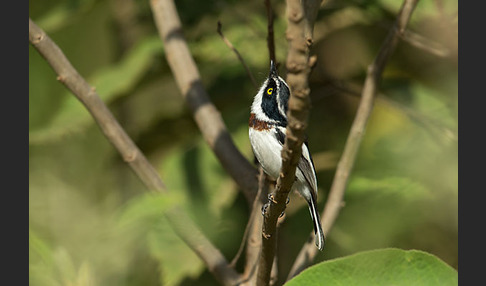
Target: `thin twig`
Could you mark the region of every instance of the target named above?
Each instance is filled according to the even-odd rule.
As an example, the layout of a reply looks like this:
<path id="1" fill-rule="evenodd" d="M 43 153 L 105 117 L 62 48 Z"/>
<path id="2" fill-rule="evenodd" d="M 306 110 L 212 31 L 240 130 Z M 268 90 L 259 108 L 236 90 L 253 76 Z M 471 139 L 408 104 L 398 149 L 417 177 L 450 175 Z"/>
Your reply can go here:
<path id="1" fill-rule="evenodd" d="M 157 172 L 125 132 L 101 99 L 99 97 L 94 87 L 91 87 L 84 79 L 74 68 L 58 46 L 52 41 L 48 35 L 29 18 L 29 41 L 46 60 L 58 75 L 57 79 L 69 89 L 84 105 L 93 117 L 103 133 L 114 146 L 123 158 L 147 186 L 152 191 L 166 192 L 166 188 Z"/>
<path id="2" fill-rule="evenodd" d="M 378 92 L 375 97 L 376 102 L 380 101 L 400 110 L 409 117 L 409 119 L 416 123 L 430 133 L 438 135 L 439 138 L 434 137 L 439 144 L 444 143 L 444 139 L 448 140 L 457 141 L 458 139 L 457 131 L 453 130 L 437 120 L 417 111 L 417 110 L 411 108 L 386 96 L 385 94 Z M 351 82 L 336 82 L 331 84 L 338 90 L 351 95 L 359 97 L 361 94 L 362 86 Z"/>
<path id="3" fill-rule="evenodd" d="M 164 43 L 165 53 L 168 63 L 174 75 L 176 82 L 183 97 L 193 113 L 194 119 L 207 143 L 221 163 L 223 167 L 230 175 L 242 190 L 248 203 L 252 204 L 258 188 L 257 176 L 258 174 L 256 169 L 241 153 L 235 145 L 222 119 L 220 113 L 211 101 L 202 83 L 200 74 L 192 56 L 182 32 L 182 26 L 173 0 L 151 0 L 150 2 L 155 21 L 160 37 Z"/>
<path id="4" fill-rule="evenodd" d="M 244 67 L 253 84 L 253 85 L 256 89 L 258 87 L 256 81 L 248 67 L 246 63 L 239 52 L 234 46 L 224 35 L 222 31 L 222 25 L 220 21 L 218 21 L 217 26 L 217 31 L 226 45 L 235 53 L 237 57 Z"/>
<path id="5" fill-rule="evenodd" d="M 410 30 L 406 30 L 398 36 L 404 41 L 415 47 L 438 57 L 445 58 L 451 56 L 451 51 L 446 47 L 442 44 L 432 39 L 426 37 L 418 33 L 414 32 Z M 380 24 L 380 28 L 381 27 L 388 30 L 392 23 L 384 22 Z"/>
<path id="6" fill-rule="evenodd" d="M 259 194 L 257 204 L 253 207 L 251 216 L 252 222 L 247 240 L 246 259 L 241 286 L 252 286 L 256 284 L 256 275 L 255 275 L 261 251 L 261 233 L 263 218 L 261 214 L 261 208 L 266 201 L 269 192 L 270 184 L 269 178 L 260 166 L 259 168 L 260 172 L 259 179 Z"/>
<path id="7" fill-rule="evenodd" d="M 343 199 L 349 176 L 352 170 L 367 123 L 373 107 L 373 103 L 381 77 L 382 72 L 390 56 L 394 50 L 400 37 L 399 35 L 403 33 L 418 0 L 405 0 L 397 17 L 397 20 L 381 47 L 376 58 L 368 68 L 367 75 L 361 97 L 360 103 L 348 137 L 345 145 L 343 153 L 339 162 L 324 210 L 322 214 L 322 224 L 324 233 L 328 234 L 338 215 L 340 210 L 343 205 Z M 299 273 L 312 262 L 317 252 L 312 242 L 307 242 L 303 247 L 300 252 L 290 271 L 287 279 L 290 279 Z"/>
<path id="8" fill-rule="evenodd" d="M 29 41 L 46 60 L 58 75 L 57 79 L 67 87 L 81 102 L 91 114 L 103 133 L 145 185 L 149 191 L 166 193 L 167 190 L 159 175 L 143 154 L 128 136 L 96 92 L 74 68 L 58 46 L 29 18 Z M 239 276 L 234 269 L 230 267 L 221 253 L 211 243 L 194 224 L 181 209 L 175 207 L 165 213 L 165 214 L 174 230 L 203 261 L 216 278 L 225 285 L 233 285 L 238 281 Z"/>
<path id="9" fill-rule="evenodd" d="M 287 0 L 287 9 L 288 25 L 286 35 L 289 45 L 289 50 L 286 65 L 288 71 L 287 79 L 291 92 L 287 114 L 288 122 L 285 141 L 282 151 L 282 165 L 275 192 L 273 192 L 273 202 L 269 204 L 264 217 L 262 233 L 262 255 L 259 261 L 257 280 L 257 285 L 268 285 L 276 251 L 277 221 L 281 213 L 285 210 L 287 198 L 295 179 L 296 167 L 301 155 L 310 106 L 308 79 L 311 67 L 309 60 L 309 53 L 312 42 L 312 33 L 313 27 L 321 1 L 313 1 Z"/>
<path id="10" fill-rule="evenodd" d="M 438 57 L 449 57 L 451 54 L 450 50 L 443 45 L 437 42 L 427 38 L 417 33 L 407 30 L 402 34 L 400 34 L 401 38 L 405 41 L 417 48 L 425 51 Z"/>
<path id="11" fill-rule="evenodd" d="M 267 17 L 267 45 L 269 53 L 269 58 L 275 63 L 277 63 L 276 58 L 275 51 L 274 30 L 273 28 L 274 18 L 271 2 L 270 0 L 265 0 L 265 4 Z M 278 69 L 278 65 L 276 65 L 277 67 Z"/>
<path id="12" fill-rule="evenodd" d="M 254 217 L 260 213 L 258 205 L 262 203 L 260 198 L 264 188 L 266 192 L 265 184 L 266 176 L 263 170 L 260 165 L 259 170 L 259 187 L 254 201 L 252 205 L 250 216 L 243 235 L 241 243 L 236 255 L 231 261 L 230 266 L 234 268 L 247 242 L 249 231 L 251 229 L 255 219 Z"/>

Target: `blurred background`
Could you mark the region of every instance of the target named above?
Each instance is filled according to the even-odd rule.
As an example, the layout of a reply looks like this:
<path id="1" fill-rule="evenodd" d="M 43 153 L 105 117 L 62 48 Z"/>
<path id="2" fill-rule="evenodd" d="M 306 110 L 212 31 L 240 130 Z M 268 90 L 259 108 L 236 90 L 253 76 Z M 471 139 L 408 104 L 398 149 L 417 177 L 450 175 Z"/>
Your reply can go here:
<path id="1" fill-rule="evenodd" d="M 164 49 L 155 27 L 148 1 L 122 0 L 47 0 L 29 2 L 29 17 L 55 41 L 75 67 L 98 92 L 127 132 L 158 170 L 172 194 L 164 197 L 148 195 L 144 187 L 104 137 L 84 107 L 56 79 L 56 75 L 33 47 L 29 47 L 29 275 L 30 285 L 218 285 L 195 254 L 174 234 L 161 215 L 162 211 L 175 204 L 183 205 L 201 229 L 230 261 L 236 254 L 248 219 L 249 208 L 242 194 L 206 145 L 181 96 L 164 56 Z M 345 205 L 327 239 L 326 249 L 315 258 L 317 262 L 372 249 L 391 247 L 423 250 L 435 255 L 457 270 L 458 263 L 458 113 L 458 2 L 453 0 L 420 0 L 406 32 L 385 70 L 373 112 L 345 196 Z M 318 208 L 323 209 L 339 158 L 355 114 L 366 72 L 394 21 L 402 1 L 392 0 L 326 1 L 319 11 L 311 54 L 317 55 L 317 63 L 310 76 L 312 108 L 307 129 L 310 149 L 316 166 L 319 186 Z M 239 51 L 259 84 L 268 75 L 269 59 L 266 43 L 267 24 L 264 1 L 214 1 L 176 0 L 185 35 L 211 99 L 219 110 L 240 151 L 253 163 L 253 157 L 248 138 L 249 108 L 256 91 L 242 65 L 217 34 L 217 22 L 221 20 L 223 33 Z M 298 252 L 312 230 L 312 224 L 304 200 L 293 194 L 279 233 L 278 257 L 280 284 L 284 280 Z M 273 1 L 276 53 L 281 75 L 285 76 L 285 59 L 287 55 L 285 1 Z M 237 266 L 241 272 L 244 259 Z"/>

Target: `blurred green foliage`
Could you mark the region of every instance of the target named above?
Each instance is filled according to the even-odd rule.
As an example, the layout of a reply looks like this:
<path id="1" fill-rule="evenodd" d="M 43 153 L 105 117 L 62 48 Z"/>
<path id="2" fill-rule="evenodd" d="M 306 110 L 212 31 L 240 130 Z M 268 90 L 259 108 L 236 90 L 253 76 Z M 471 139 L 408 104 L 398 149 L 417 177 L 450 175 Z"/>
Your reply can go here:
<path id="1" fill-rule="evenodd" d="M 217 285 L 197 256 L 174 234 L 161 214 L 171 205 L 179 205 L 186 209 L 205 234 L 230 261 L 238 249 L 248 217 L 248 207 L 244 198 L 203 140 L 175 84 L 153 21 L 148 1 L 120 0 L 50 0 L 29 2 L 29 15 L 60 47 L 77 70 L 94 86 L 125 129 L 159 171 L 171 194 L 166 196 L 148 195 L 144 187 L 103 136 L 85 109 L 56 79 L 56 75 L 34 48 L 29 47 L 29 266 L 30 285 Z M 316 262 L 350 255 L 360 251 L 390 247 L 421 250 L 433 254 L 457 270 L 458 191 L 457 124 L 458 89 L 457 74 L 457 1 L 421 0 L 408 28 L 413 34 L 402 41 L 386 67 L 374 109 L 345 196 L 345 205 L 328 237 L 326 249 L 316 257 Z M 358 95 L 368 66 L 376 54 L 399 8 L 400 1 L 327 1 L 319 12 L 312 51 L 318 58 L 310 79 L 312 105 L 308 130 L 310 148 L 316 161 L 319 189 L 318 208 L 323 208 L 335 171 L 336 157 L 341 153 L 359 101 Z M 262 82 L 268 71 L 268 54 L 266 44 L 266 15 L 263 1 L 208 1 L 176 0 L 185 35 L 211 99 L 220 111 L 238 147 L 248 160 L 254 161 L 247 135 L 249 108 L 256 91 L 241 64 L 216 33 L 217 22 L 222 21 L 224 33 L 245 59 L 257 81 Z M 279 235 L 279 282 L 283 281 L 312 227 L 304 201 L 293 193 Z M 275 35 L 277 59 L 281 63 L 280 74 L 285 75 L 286 38 L 285 1 L 272 1 L 275 12 Z M 418 42 L 433 50 L 417 46 L 414 35 L 422 36 Z"/>

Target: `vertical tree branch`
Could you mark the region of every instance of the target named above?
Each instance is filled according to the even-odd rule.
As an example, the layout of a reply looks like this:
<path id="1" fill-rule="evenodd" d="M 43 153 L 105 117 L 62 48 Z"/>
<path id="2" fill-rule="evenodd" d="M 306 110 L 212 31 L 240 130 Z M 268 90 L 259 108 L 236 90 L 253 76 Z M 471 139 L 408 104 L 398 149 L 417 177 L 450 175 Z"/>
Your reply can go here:
<path id="1" fill-rule="evenodd" d="M 165 48 L 165 54 L 170 67 L 175 77 L 176 82 L 184 98 L 192 111 L 195 121 L 199 128 L 204 138 L 224 168 L 241 188 L 249 204 L 253 202 L 258 187 L 257 176 L 257 171 L 243 155 L 239 151 L 234 144 L 232 139 L 223 121 L 219 112 L 211 102 L 202 84 L 201 78 L 183 35 L 181 23 L 173 0 L 151 0 L 150 2 L 156 25 Z"/>
<path id="2" fill-rule="evenodd" d="M 232 260 L 230 264 L 234 268 L 244 248 L 245 244 L 247 245 L 250 239 L 249 235 L 251 230 L 254 229 L 253 225 L 259 222 L 259 215 L 262 203 L 262 197 L 266 194 L 268 190 L 268 186 L 266 182 L 266 175 L 260 165 L 259 170 L 259 186 L 258 191 L 253 204 L 250 209 L 250 216 L 242 238 L 242 241 L 236 255 Z M 245 267 L 245 272 L 247 269 Z"/>
<path id="3" fill-rule="evenodd" d="M 403 34 L 418 0 L 405 0 L 399 12 L 396 22 L 383 43 L 374 61 L 368 68 L 364 86 L 362 91 L 360 103 L 341 157 L 335 175 L 325 207 L 321 217 L 324 233 L 328 233 L 335 221 L 343 204 L 343 199 L 349 176 L 352 170 L 367 123 L 373 107 L 374 100 L 384 67 L 397 44 L 401 34 Z M 288 278 L 289 279 L 298 274 L 313 261 L 317 251 L 311 242 L 307 242 L 301 250 L 289 273 Z"/>
<path id="4" fill-rule="evenodd" d="M 256 270 L 258 269 L 258 262 L 260 257 L 262 245 L 261 233 L 262 231 L 263 218 L 257 214 L 265 202 L 269 189 L 269 184 L 268 177 L 260 165 L 259 170 L 260 170 L 259 181 L 259 191 L 258 210 L 254 207 L 252 211 L 252 218 L 253 222 L 250 234 L 248 238 L 247 245 L 246 262 L 244 274 L 245 280 L 242 286 L 249 285 L 255 285 L 257 280 Z M 265 4 L 267 16 L 267 47 L 269 54 L 269 59 L 277 64 L 275 53 L 274 33 L 273 26 L 274 19 L 273 16 L 273 12 L 270 0 L 265 0 Z M 270 275 L 273 274 L 271 270 Z"/>
<path id="5" fill-rule="evenodd" d="M 262 238 L 262 255 L 259 262 L 257 285 L 268 285 L 276 251 L 277 221 L 281 213 L 285 210 L 287 198 L 295 179 L 295 171 L 302 152 L 301 148 L 304 139 L 310 105 L 308 82 L 308 76 L 310 72 L 309 51 L 312 44 L 312 30 L 321 1 L 313 0 L 304 1 L 296 0 L 287 0 L 287 10 L 288 26 L 286 34 L 289 45 L 289 50 L 286 65 L 288 71 L 287 79 L 291 92 L 289 103 L 289 109 L 287 113 L 288 123 L 285 142 L 282 151 L 282 166 L 272 201 L 266 211 L 263 223 Z"/>
<path id="6" fill-rule="evenodd" d="M 57 74 L 57 79 L 63 83 L 82 103 L 91 114 L 103 133 L 145 185 L 149 191 L 164 193 L 168 191 L 157 172 L 122 128 L 96 92 L 74 68 L 57 45 L 29 18 L 29 41 L 46 60 Z M 224 257 L 199 230 L 183 211 L 175 207 L 164 214 L 168 219 L 173 229 L 204 262 L 212 274 L 224 285 L 235 285 L 240 278 L 234 269 L 229 267 Z"/>
<path id="7" fill-rule="evenodd" d="M 263 218 L 261 214 L 261 207 L 266 202 L 268 193 L 269 192 L 270 182 L 266 174 L 260 165 L 258 200 L 257 198 L 256 203 L 251 212 L 251 218 L 252 222 L 247 241 L 246 256 L 246 260 L 243 274 L 243 278 L 241 286 L 252 286 L 256 284 L 256 272 L 261 251 L 261 242 L 262 244 L 261 236 L 262 224 Z"/>

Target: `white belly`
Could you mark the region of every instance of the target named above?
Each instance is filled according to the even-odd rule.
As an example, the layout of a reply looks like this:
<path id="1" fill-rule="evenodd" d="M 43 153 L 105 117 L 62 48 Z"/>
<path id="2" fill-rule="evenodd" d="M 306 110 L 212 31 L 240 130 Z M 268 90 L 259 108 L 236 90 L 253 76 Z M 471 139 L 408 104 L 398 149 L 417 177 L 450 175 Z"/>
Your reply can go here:
<path id="1" fill-rule="evenodd" d="M 256 131 L 251 128 L 249 130 L 249 136 L 253 151 L 257 159 L 266 173 L 276 179 L 278 178 L 282 164 L 281 153 L 282 147 L 272 134 L 273 131 Z M 307 192 L 303 189 L 309 188 L 308 184 L 299 168 L 296 168 L 296 182 L 291 189 L 297 189 L 305 197 L 309 200 L 310 193 Z M 303 154 L 309 156 L 308 150 L 303 143 L 302 148 Z M 317 182 L 315 184 L 317 187 Z"/>
<path id="2" fill-rule="evenodd" d="M 281 167 L 281 153 L 282 147 L 279 143 L 273 136 L 271 133 L 273 131 L 256 131 L 251 128 L 249 130 L 249 137 L 252 148 L 255 155 L 257 159 L 266 173 L 274 178 L 278 178 Z"/>

